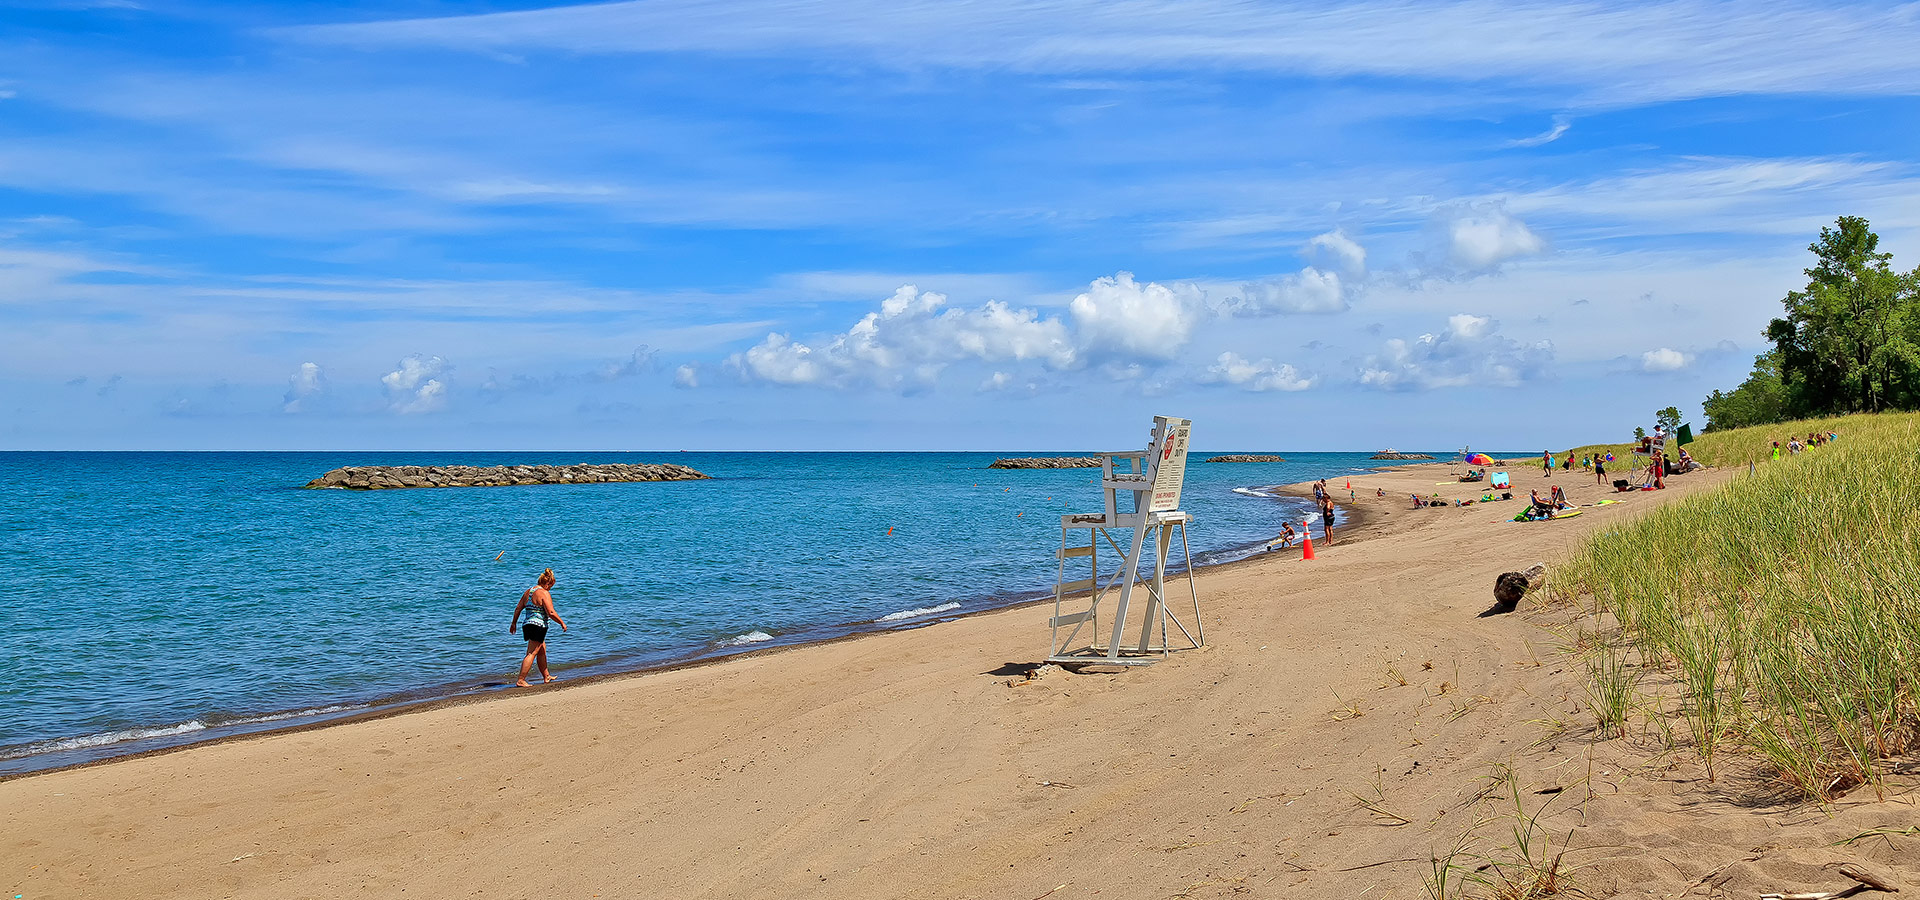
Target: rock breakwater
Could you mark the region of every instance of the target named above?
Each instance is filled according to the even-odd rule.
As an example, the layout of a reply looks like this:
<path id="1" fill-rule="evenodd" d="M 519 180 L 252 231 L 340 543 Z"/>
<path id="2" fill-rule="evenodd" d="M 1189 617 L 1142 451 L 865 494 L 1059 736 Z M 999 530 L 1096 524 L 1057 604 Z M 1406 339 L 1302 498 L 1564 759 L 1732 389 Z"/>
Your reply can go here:
<path id="1" fill-rule="evenodd" d="M 1253 454 L 1236 454 L 1232 455 L 1215 456 L 1204 461 L 1212 463 L 1285 462 L 1284 458 L 1277 455 Z"/>
<path id="2" fill-rule="evenodd" d="M 447 466 L 351 466 L 334 469 L 306 484 L 305 488 L 336 488 L 358 490 L 409 488 L 492 486 L 669 481 L 705 479 L 709 476 L 687 467 L 671 464 L 575 464 L 571 465 Z"/>
<path id="3" fill-rule="evenodd" d="M 1039 457 L 1037 458 L 1005 458 L 996 460 L 987 468 L 996 469 L 1032 469 L 1055 468 L 1097 468 L 1102 464 L 1098 457 Z"/>
<path id="4" fill-rule="evenodd" d="M 1431 455 L 1415 453 L 1405 453 L 1394 451 L 1384 451 L 1369 457 L 1375 460 L 1431 460 L 1437 458 Z"/>

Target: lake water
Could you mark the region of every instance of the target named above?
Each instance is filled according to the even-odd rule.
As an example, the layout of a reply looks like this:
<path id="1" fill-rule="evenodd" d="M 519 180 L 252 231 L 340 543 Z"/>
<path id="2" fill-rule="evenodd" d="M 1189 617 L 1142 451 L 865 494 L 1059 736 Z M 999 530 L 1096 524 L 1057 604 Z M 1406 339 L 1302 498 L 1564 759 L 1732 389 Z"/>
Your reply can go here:
<path id="1" fill-rule="evenodd" d="M 549 637 L 558 676 L 614 671 L 876 629 L 912 627 L 1049 593 L 1054 578 L 1059 513 L 1098 511 L 1097 470 L 989 470 L 995 456 L 1047 453 L 38 453 L 0 453 L 8 478 L 0 487 L 0 560 L 14 584 L 0 618 L 16 654 L 0 690 L 0 773 L 36 769 L 449 694 L 497 689 L 511 679 L 525 644 L 506 630 L 514 603 L 544 566 L 557 571 L 556 605 L 573 630 Z M 1368 470 L 1367 453 L 1292 453 L 1284 463 L 1207 464 L 1197 451 L 1188 468 L 1183 507 L 1197 516 L 1189 534 L 1198 564 L 1242 556 L 1306 513 L 1307 504 L 1259 488 Z M 709 481 L 376 491 L 301 490 L 305 482 L 337 466 L 673 461 L 713 475 Z M 1036 657 L 1048 639 L 1036 617 Z"/>

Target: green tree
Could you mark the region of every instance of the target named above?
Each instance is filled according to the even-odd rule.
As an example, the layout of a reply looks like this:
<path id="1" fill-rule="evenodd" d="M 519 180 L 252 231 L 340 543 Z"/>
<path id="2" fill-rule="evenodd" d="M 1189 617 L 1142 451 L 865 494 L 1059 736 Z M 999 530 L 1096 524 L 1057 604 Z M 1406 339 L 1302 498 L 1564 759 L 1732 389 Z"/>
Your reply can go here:
<path id="1" fill-rule="evenodd" d="M 1707 419 L 1705 432 L 1782 422 L 1786 417 L 1786 390 L 1782 380 L 1779 351 L 1773 350 L 1756 357 L 1753 370 L 1746 380 L 1731 392 L 1714 391 L 1702 402 Z"/>
<path id="2" fill-rule="evenodd" d="M 1904 274 L 1893 271 L 1890 253 L 1878 252 L 1878 237 L 1863 218 L 1843 215 L 1808 248 L 1816 257 L 1815 265 L 1803 271 L 1810 280 L 1803 290 L 1791 292 L 1783 300 L 1785 316 L 1771 320 L 1765 335 L 1775 344 L 1785 396 L 1784 416 L 1806 416 L 1912 407 L 1920 400 L 1920 319 L 1920 269 Z"/>
<path id="3" fill-rule="evenodd" d="M 1643 427 L 1636 426 L 1634 430 L 1634 436 L 1636 441 L 1645 439 L 1647 435 Z"/>
<path id="4" fill-rule="evenodd" d="M 1670 406 L 1656 412 L 1656 422 L 1663 427 L 1668 434 L 1677 432 L 1682 422 L 1681 414 L 1677 407 Z"/>

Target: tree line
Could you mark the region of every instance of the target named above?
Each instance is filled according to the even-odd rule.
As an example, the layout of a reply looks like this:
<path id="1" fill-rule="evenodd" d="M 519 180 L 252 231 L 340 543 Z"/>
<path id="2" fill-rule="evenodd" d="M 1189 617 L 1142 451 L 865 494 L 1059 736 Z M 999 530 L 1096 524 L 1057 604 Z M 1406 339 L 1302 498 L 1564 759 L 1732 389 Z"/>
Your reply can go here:
<path id="1" fill-rule="evenodd" d="M 1773 347 L 1756 358 L 1751 375 L 1731 392 L 1715 390 L 1703 401 L 1709 431 L 1845 413 L 1920 409 L 1920 267 L 1904 273 L 1893 269 L 1890 253 L 1878 252 L 1879 239 L 1863 217 L 1843 216 L 1808 246 L 1817 261 L 1804 271 L 1809 280 L 1804 289 L 1791 292 L 1783 299 L 1784 316 L 1771 320 L 1764 334 Z"/>

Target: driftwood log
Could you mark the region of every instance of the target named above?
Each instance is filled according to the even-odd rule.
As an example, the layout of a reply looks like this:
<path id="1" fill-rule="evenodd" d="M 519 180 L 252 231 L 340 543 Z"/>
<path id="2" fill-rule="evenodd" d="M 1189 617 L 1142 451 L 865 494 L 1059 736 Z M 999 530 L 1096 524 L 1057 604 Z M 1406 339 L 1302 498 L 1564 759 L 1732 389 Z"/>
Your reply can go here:
<path id="1" fill-rule="evenodd" d="M 1544 564 L 1536 564 L 1523 571 L 1502 573 L 1496 580 L 1493 592 L 1495 601 L 1493 606 L 1478 615 L 1484 617 L 1512 612 L 1527 592 L 1544 584 L 1546 579 Z"/>

